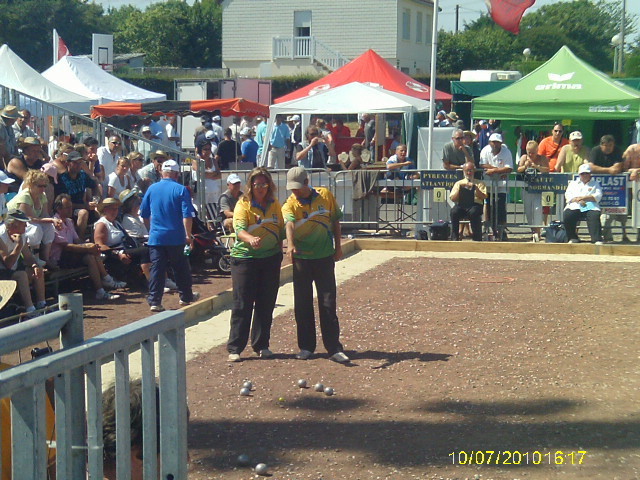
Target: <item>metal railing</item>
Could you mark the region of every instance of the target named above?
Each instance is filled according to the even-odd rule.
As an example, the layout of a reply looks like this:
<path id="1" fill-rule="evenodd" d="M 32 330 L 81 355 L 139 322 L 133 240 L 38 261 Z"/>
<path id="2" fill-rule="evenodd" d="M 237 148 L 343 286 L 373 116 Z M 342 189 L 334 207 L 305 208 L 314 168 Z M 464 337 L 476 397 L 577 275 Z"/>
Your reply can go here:
<path id="1" fill-rule="evenodd" d="M 302 37 L 291 36 L 293 37 L 274 37 L 273 42 L 272 53 L 273 59 L 294 59 L 309 58 L 312 63 L 317 62 L 329 70 L 333 71 L 347 64 L 350 60 L 321 41 L 314 36 Z"/>
<path id="2" fill-rule="evenodd" d="M 187 427 L 184 311 L 164 312 L 83 341 L 82 298 L 80 294 L 60 295 L 61 310 L 0 330 L 0 355 L 60 335 L 62 349 L 45 356 L 0 372 L 0 399 L 11 402 L 12 466 L 11 478 L 15 480 L 46 478 L 48 454 L 46 445 L 55 446 L 56 479 L 103 478 L 102 405 L 102 364 L 111 361 L 115 362 L 116 430 L 116 467 L 118 478 L 129 479 L 131 475 L 131 455 L 129 389 L 129 352 L 140 348 L 142 373 L 144 478 L 187 479 Z M 45 435 L 45 383 L 53 378 L 53 397 L 55 401 L 55 443 Z M 160 438 L 157 437 L 155 342 L 157 341 L 160 395 Z M 160 445 L 160 462 L 157 455 L 157 441 Z"/>

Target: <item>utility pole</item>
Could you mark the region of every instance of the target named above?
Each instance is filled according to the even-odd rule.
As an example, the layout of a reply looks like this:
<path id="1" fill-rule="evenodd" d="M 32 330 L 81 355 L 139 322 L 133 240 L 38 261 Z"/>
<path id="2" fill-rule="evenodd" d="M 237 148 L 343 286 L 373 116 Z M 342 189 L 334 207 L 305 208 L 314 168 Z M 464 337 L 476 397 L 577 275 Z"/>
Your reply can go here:
<path id="1" fill-rule="evenodd" d="M 459 13 L 460 5 L 457 4 L 455 7 L 455 33 L 457 34 L 459 30 Z"/>
<path id="2" fill-rule="evenodd" d="M 624 57 L 625 39 L 626 7 L 626 0 L 622 0 L 621 26 L 620 33 L 620 56 L 618 64 L 618 69 L 621 74 L 624 72 Z"/>

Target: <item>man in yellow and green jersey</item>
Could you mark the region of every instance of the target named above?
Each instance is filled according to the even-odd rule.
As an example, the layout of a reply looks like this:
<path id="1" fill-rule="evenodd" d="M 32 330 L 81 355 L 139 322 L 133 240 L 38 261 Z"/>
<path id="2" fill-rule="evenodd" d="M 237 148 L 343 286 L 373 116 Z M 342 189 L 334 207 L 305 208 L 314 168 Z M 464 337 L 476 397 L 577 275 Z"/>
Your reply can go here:
<path id="1" fill-rule="evenodd" d="M 294 167 L 288 171 L 286 188 L 293 192 L 282 208 L 288 245 L 288 250 L 293 266 L 294 305 L 299 351 L 297 358 L 305 360 L 312 356 L 316 347 L 316 335 L 313 302 L 313 285 L 315 282 L 318 298 L 321 330 L 323 342 L 331 360 L 341 363 L 350 362 L 339 340 L 340 330 L 336 309 L 335 261 L 342 258 L 340 221 L 342 214 L 332 193 L 327 188 L 310 188 L 307 170 L 302 167 Z"/>

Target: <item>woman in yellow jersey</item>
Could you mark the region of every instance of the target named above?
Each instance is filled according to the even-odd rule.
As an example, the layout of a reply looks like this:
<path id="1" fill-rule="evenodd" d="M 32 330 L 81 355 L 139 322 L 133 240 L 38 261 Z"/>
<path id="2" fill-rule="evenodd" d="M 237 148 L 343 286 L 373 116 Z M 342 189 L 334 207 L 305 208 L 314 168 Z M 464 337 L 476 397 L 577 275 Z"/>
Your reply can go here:
<path id="1" fill-rule="evenodd" d="M 270 332 L 279 283 L 282 254 L 282 241 L 284 237 L 284 224 L 280 204 L 275 196 L 276 188 L 268 170 L 260 166 L 252 170 L 248 178 L 246 192 L 238 202 L 234 210 L 233 225 L 236 236 L 236 242 L 231 251 L 231 270 L 234 301 L 232 311 L 229 339 L 227 345 L 230 363 L 241 361 L 240 355 L 247 344 L 251 332 L 251 346 L 259 357 L 268 358 L 274 356 L 269 348 Z"/>

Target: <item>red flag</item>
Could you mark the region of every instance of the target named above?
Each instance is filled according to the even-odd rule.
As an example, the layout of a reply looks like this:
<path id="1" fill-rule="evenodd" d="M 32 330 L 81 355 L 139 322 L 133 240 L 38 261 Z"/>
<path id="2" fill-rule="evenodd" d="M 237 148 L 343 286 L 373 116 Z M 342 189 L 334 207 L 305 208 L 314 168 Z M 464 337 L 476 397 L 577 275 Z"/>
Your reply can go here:
<path id="1" fill-rule="evenodd" d="M 535 3 L 535 0 L 488 0 L 489 8 L 492 17 L 495 22 L 504 29 L 518 35 L 521 18 L 525 11 Z"/>
<path id="2" fill-rule="evenodd" d="M 58 61 L 62 58 L 67 55 L 70 55 L 70 51 L 61 37 L 58 37 Z"/>

